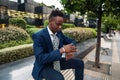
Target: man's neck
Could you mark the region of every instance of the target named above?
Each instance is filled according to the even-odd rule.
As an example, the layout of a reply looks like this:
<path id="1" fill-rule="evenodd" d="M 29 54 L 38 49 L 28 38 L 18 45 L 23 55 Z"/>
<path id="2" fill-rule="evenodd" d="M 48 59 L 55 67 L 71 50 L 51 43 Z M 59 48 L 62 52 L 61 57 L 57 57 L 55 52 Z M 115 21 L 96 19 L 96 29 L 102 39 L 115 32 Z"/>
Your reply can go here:
<path id="1" fill-rule="evenodd" d="M 55 34 L 56 36 L 57 32 L 55 33 L 51 30 L 49 26 L 47 26 L 47 28 L 49 32 L 49 34 Z"/>

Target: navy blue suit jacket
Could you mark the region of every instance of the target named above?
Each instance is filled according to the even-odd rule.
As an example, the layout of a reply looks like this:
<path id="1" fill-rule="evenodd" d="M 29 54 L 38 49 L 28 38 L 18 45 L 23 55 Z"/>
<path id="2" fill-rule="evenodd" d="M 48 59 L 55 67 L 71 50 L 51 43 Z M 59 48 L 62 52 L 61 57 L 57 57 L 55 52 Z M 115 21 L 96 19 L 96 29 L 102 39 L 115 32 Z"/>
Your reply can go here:
<path id="1" fill-rule="evenodd" d="M 45 66 L 50 65 L 52 66 L 53 61 L 56 61 L 61 59 L 61 55 L 59 50 L 53 50 L 51 38 L 50 40 L 50 36 L 48 32 L 47 28 L 44 29 L 39 31 L 32 35 L 34 36 L 32 36 L 33 42 L 33 47 L 35 58 L 34 66 L 33 69 L 32 74 L 35 80 L 42 80 L 41 75 L 41 71 Z M 60 31 L 56 33 L 58 34 L 57 35 L 60 41 L 59 48 L 64 47 L 62 46 L 70 43 L 74 43 L 75 44 L 74 40 L 71 39 L 63 35 L 64 34 Z"/>

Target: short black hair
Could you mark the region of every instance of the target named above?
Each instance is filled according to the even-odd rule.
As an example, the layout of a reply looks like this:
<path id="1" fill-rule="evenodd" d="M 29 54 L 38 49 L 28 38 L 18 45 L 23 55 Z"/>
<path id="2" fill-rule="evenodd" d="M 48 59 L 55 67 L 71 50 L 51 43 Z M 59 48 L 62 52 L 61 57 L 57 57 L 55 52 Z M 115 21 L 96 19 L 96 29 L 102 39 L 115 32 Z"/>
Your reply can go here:
<path id="1" fill-rule="evenodd" d="M 51 14 L 49 16 L 49 20 L 52 18 L 57 16 L 64 17 L 64 14 L 62 13 L 63 12 L 57 9 L 54 10 L 52 10 Z"/>

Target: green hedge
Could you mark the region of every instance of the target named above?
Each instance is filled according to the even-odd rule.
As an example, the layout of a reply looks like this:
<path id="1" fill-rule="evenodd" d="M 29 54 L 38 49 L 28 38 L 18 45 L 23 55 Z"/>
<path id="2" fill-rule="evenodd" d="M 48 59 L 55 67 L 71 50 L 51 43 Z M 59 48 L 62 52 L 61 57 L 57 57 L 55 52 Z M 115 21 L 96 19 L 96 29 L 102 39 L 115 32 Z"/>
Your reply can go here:
<path id="1" fill-rule="evenodd" d="M 15 61 L 19 59 L 20 59 L 33 55 L 33 51 L 32 44 L 27 45 L 17 46 L 15 47 L 7 48 L 0 50 L 0 64 L 2 64 L 10 62 Z"/>
<path id="2" fill-rule="evenodd" d="M 63 23 L 62 28 L 62 29 L 71 28 L 75 28 L 75 25 L 71 23 Z"/>
<path id="3" fill-rule="evenodd" d="M 47 27 L 48 23 L 49 23 L 48 20 L 45 20 L 44 23 L 44 28 Z"/>
<path id="4" fill-rule="evenodd" d="M 32 39 L 30 38 L 28 39 L 23 41 L 23 40 L 16 41 L 12 41 L 4 43 L 0 43 L 0 49 L 6 48 L 9 47 L 18 46 L 19 45 L 28 44 L 32 43 Z"/>
<path id="5" fill-rule="evenodd" d="M 26 31 L 22 29 L 17 27 L 12 27 L 14 26 L 10 27 L 12 26 L 4 28 L 2 29 L 1 27 L 0 32 L 0 42 L 4 43 L 12 41 L 16 41 L 23 40 L 23 41 L 29 39 L 27 38 L 31 38 L 30 37 Z"/>
<path id="6" fill-rule="evenodd" d="M 76 26 L 74 24 L 70 23 L 63 23 L 62 28 L 63 29 L 70 28 L 74 28 Z M 47 27 L 48 23 L 49 23 L 48 20 L 45 20 L 44 23 L 44 27 Z"/>
<path id="7" fill-rule="evenodd" d="M 12 25 L 19 27 L 23 28 L 21 29 L 26 29 L 27 22 L 23 19 L 21 18 L 10 18 L 9 20 L 9 24 Z"/>
<path id="8" fill-rule="evenodd" d="M 82 28 L 78 27 L 76 28 L 68 28 L 63 30 L 63 33 L 67 36 L 73 39 L 77 42 L 81 42 L 88 39 L 96 37 L 96 35 L 97 35 L 95 30 L 90 28 Z"/>
<path id="9" fill-rule="evenodd" d="M 9 26 L 11 27 L 2 28 L 4 29 L 0 28 L 0 49 L 7 47 L 15 46 L 23 43 L 29 43 L 33 41 L 29 39 L 31 38 L 30 37 L 28 33 L 23 29 L 17 27 Z"/>
<path id="10" fill-rule="evenodd" d="M 9 63 L 7 62 L 15 61 L 19 59 L 20 59 L 33 55 L 33 51 L 32 44 L 30 44 L 26 45 L 28 44 L 24 45 L 8 48 L 2 49 L 0 51 L 0 64 Z M 67 28 L 69 29 L 64 29 L 63 32 L 65 35 L 73 39 L 77 42 L 81 42 L 86 40 L 92 38 L 96 37 L 96 31 L 94 29 L 88 28 Z"/>
<path id="11" fill-rule="evenodd" d="M 34 33 L 42 29 L 43 28 L 37 28 L 34 26 L 32 26 L 28 25 L 26 29 L 27 33 L 32 37 L 33 33 Z"/>

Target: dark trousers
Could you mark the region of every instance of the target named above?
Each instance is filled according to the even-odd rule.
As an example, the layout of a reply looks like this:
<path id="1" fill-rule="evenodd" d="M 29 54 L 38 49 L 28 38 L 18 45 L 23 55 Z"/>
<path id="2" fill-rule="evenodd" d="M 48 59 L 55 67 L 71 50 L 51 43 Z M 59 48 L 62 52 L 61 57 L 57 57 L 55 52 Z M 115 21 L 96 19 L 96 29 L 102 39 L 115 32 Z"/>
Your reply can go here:
<path id="1" fill-rule="evenodd" d="M 66 61 L 65 58 L 62 58 L 60 61 L 61 70 L 70 69 L 75 69 L 75 80 L 83 80 L 84 70 L 84 62 L 82 60 L 78 59 L 71 59 Z M 64 80 L 64 79 L 63 75 L 59 72 L 55 70 L 51 67 L 47 66 L 49 67 L 44 68 L 42 72 L 42 77 L 43 77 L 47 80 Z"/>

